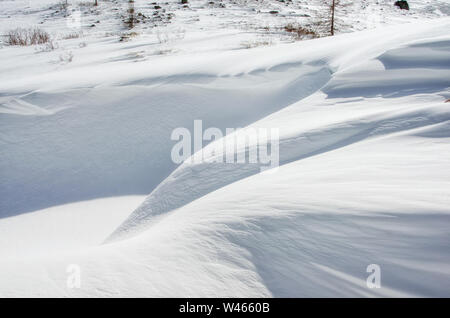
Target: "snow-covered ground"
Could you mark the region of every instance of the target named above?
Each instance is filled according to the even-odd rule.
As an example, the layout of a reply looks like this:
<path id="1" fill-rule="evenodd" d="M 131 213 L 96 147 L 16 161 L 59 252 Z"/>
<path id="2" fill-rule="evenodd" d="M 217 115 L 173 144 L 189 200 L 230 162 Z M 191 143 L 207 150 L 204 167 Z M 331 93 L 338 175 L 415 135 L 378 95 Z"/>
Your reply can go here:
<path id="1" fill-rule="evenodd" d="M 146 17 L 157 16 L 128 30 L 119 17 L 126 11 L 127 1 L 101 1 L 98 8 L 74 0 L 68 12 L 58 10 L 57 1 L 4 0 L 0 2 L 0 34 L 17 27 L 38 26 L 51 34 L 54 45 L 19 47 L 4 45 L 0 49 L 0 296 L 56 296 L 79 297 L 132 296 L 175 297 L 206 296 L 284 297 L 337 296 L 450 296 L 450 103 L 445 103 L 450 97 L 450 1 L 410 1 L 410 12 L 394 8 L 391 1 L 360 1 L 339 11 L 339 35 L 298 42 L 283 28 L 291 22 L 311 27 L 324 11 L 319 1 L 214 1 L 189 1 L 188 7 L 170 0 L 155 4 L 135 0 L 135 10 Z M 194 120 L 202 120 L 204 128 L 213 127 L 220 129 L 246 127 L 225 137 L 225 141 L 258 127 L 279 129 L 279 167 L 261 173 L 261 164 L 216 162 L 213 150 L 223 139 L 204 145 L 205 160 L 176 163 L 171 158 L 173 130 L 181 126 L 193 130 Z M 369 264 L 380 265 L 382 288 L 367 288 Z M 81 288 L 67 288 L 73 264 L 80 269 Z M 258 148 L 258 141 L 250 141 L 248 147 L 235 149 L 236 155 Z M 79 26 L 72 19 L 79 7 L 82 13 Z"/>

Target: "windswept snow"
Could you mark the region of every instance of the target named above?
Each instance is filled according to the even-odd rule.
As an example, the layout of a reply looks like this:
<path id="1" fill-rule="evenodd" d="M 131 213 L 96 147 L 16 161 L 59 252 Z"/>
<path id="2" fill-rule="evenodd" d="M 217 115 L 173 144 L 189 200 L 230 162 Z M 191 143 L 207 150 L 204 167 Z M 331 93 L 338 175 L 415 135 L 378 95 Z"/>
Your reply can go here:
<path id="1" fill-rule="evenodd" d="M 172 25 L 159 27 L 160 34 L 191 22 L 192 30 L 181 37 L 157 43 L 152 29 L 129 42 L 119 42 L 116 36 L 105 37 L 103 32 L 119 30 L 105 12 L 99 14 L 102 22 L 80 38 L 60 40 L 60 47 L 48 52 L 32 48 L 2 47 L 0 56 L 0 296 L 108 297 L 113 296 L 192 297 L 230 296 L 235 297 L 367 297 L 450 296 L 450 103 L 450 46 L 448 1 L 416 1 L 408 1 L 416 11 L 402 12 L 388 5 L 391 1 L 361 1 L 362 9 L 349 8 L 346 32 L 374 27 L 378 28 L 295 43 L 281 39 L 269 45 L 244 50 L 241 43 L 255 36 L 254 31 L 244 32 L 237 23 L 227 29 L 230 22 L 245 21 L 249 24 L 287 23 L 306 10 L 311 19 L 319 8 L 308 1 L 294 1 L 290 5 L 266 0 L 264 10 L 278 9 L 282 19 L 256 12 L 264 7 L 251 1 L 230 1 L 226 8 L 210 7 L 203 1 L 189 1 L 191 8 L 183 9 L 172 0 L 166 10 L 176 12 Z M 223 142 L 257 128 L 279 128 L 279 167 L 261 172 L 261 163 L 216 163 L 214 149 Z M 193 130 L 194 120 L 201 120 L 205 128 L 244 128 L 203 146 L 204 161 L 187 160 L 178 165 L 171 160 L 171 132 L 180 126 Z M 17 13 L 17 1 L 0 1 L 2 32 L 11 16 L 34 25 L 46 17 L 43 24 L 55 32 L 65 19 L 47 18 L 52 1 L 30 2 L 27 10 Z M 366 267 L 372 263 L 381 267 L 381 288 L 368 288 Z M 81 268 L 81 288 L 67 288 L 68 270 L 72 264 Z M 244 147 L 236 147 L 236 156 L 261 146 L 252 141 Z M 58 55 L 71 51 L 75 56 L 71 63 Z M 217 18 L 224 26 L 204 31 Z M 382 8 L 389 10 L 381 23 L 376 12 Z M 139 10 L 151 9 L 142 2 L 136 1 Z M 100 1 L 102 9 L 114 5 Z"/>
<path id="2" fill-rule="evenodd" d="M 447 121 L 450 119 L 447 106 L 439 98 L 438 103 L 424 106 L 422 98 L 418 104 L 411 98 L 399 98 L 412 93 L 435 92 L 445 91 L 450 85 L 450 70 L 443 64 L 441 69 L 421 69 L 419 65 L 434 63 L 432 59 L 436 55 L 442 56 L 446 53 L 448 58 L 448 50 L 441 50 L 447 42 L 441 45 L 429 44 L 434 48 L 432 57 L 420 56 L 421 50 L 414 51 L 416 45 L 410 48 L 410 60 L 417 60 L 418 68 L 414 63 L 408 68 L 403 64 L 397 77 L 390 73 L 396 67 L 385 68 L 382 63 L 383 59 L 391 54 L 389 50 L 378 57 L 365 62 L 367 66 L 360 59 L 380 51 L 380 43 L 367 45 L 360 49 L 358 57 L 351 52 L 352 58 L 360 62 L 355 66 L 335 66 L 333 59 L 345 61 L 345 51 L 338 57 L 321 57 L 320 54 L 330 54 L 331 49 L 339 50 L 336 44 L 346 47 L 346 39 L 339 37 L 336 41 L 328 40 L 325 46 L 320 40 L 315 43 L 300 43 L 299 48 L 299 56 L 313 52 L 318 54 L 307 56 L 314 60 L 306 60 L 306 64 L 319 65 L 325 72 L 315 78 L 299 77 L 295 82 L 295 86 L 309 85 L 315 81 L 320 81 L 323 86 L 322 90 L 326 95 L 318 93 L 248 127 L 280 128 L 280 163 L 282 164 L 325 152 L 373 137 Z M 119 231 L 128 231 L 130 226 L 143 226 L 148 217 L 173 210 L 216 189 L 243 178 L 260 172 L 260 164 L 218 164 L 206 158 L 205 163 L 193 164 L 188 160 L 157 188 Z M 381 43 L 390 43 L 393 39 L 387 35 L 392 30 L 388 29 L 373 36 L 371 40 L 382 39 Z M 336 104 L 336 99 L 346 107 L 326 108 L 325 117 L 321 116 L 324 112 L 320 106 Z M 204 151 L 207 155 L 211 149 L 216 148 L 215 144 L 210 144 Z M 296 68 L 309 67 L 298 62 Z M 337 70 L 329 81 L 331 69 Z M 355 46 L 355 36 L 348 36 Z M 324 64 L 327 58 L 331 59 L 327 68 Z M 365 100 L 369 97 L 376 98 L 375 102 Z M 376 61 L 380 62 L 377 67 L 371 69 Z M 304 47 L 308 49 L 308 53 L 301 51 Z M 351 99 L 360 95 L 360 100 Z M 282 73 L 289 73 L 289 68 Z M 363 34 L 357 38 L 361 41 Z M 226 138 L 237 138 L 233 135 Z M 244 152 L 249 149 L 239 149 Z M 407 37 L 404 31 L 402 36 Z M 316 49 L 315 44 L 321 49 Z"/>

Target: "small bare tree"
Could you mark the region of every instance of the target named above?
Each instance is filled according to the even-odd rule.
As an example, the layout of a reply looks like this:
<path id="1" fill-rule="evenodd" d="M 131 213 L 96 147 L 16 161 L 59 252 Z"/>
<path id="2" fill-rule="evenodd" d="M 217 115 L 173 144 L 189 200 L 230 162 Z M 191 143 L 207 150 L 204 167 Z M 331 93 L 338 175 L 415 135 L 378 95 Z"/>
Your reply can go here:
<path id="1" fill-rule="evenodd" d="M 330 26 L 330 33 L 333 37 L 334 34 L 335 28 L 335 15 L 336 5 L 339 5 L 340 1 L 338 0 L 332 0 L 330 7 L 330 13 L 331 17 Z"/>
<path id="2" fill-rule="evenodd" d="M 342 9 L 352 4 L 352 1 L 348 0 L 326 0 L 324 5 L 326 10 L 326 12 L 323 16 L 319 17 L 319 21 L 315 24 L 319 25 L 320 33 L 324 34 L 328 34 L 332 36 L 335 35 L 336 31 L 338 28 L 338 23 L 340 19 L 337 18 L 341 13 Z"/>
<path id="3" fill-rule="evenodd" d="M 130 29 L 134 28 L 134 27 L 136 20 L 135 9 L 134 4 L 134 0 L 128 0 L 128 6 L 127 15 L 128 15 L 125 21 L 126 26 Z"/>

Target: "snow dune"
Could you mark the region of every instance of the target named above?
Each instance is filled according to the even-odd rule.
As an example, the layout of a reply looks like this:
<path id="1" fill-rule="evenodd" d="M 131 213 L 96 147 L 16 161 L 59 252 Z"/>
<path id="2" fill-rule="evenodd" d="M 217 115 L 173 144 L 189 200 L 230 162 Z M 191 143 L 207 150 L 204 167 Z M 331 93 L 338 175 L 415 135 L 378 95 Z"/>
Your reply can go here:
<path id="1" fill-rule="evenodd" d="M 5 182 L 0 184 L 0 192 L 5 199 L 0 202 L 0 216 L 9 216 L 66 203 L 103 197 L 136 194 L 147 194 L 174 170 L 176 166 L 170 159 L 171 147 L 170 134 L 177 127 L 191 128 L 195 119 L 202 119 L 205 125 L 217 127 L 223 130 L 228 127 L 243 127 L 316 91 L 329 79 L 329 73 L 321 67 L 306 66 L 297 70 L 291 69 L 290 74 L 265 72 L 264 76 L 246 75 L 230 78 L 213 77 L 199 74 L 170 76 L 152 80 L 153 84 L 142 82 L 146 79 L 133 80 L 116 86 L 50 91 L 30 91 L 0 104 L 4 113 L 13 113 L 17 115 L 29 115 L 31 111 L 39 109 L 38 116 L 3 116 L 0 120 L 2 127 L 1 168 Z M 13 103 L 30 106 L 26 108 L 12 107 Z M 299 85 L 300 79 L 312 83 L 305 86 Z M 58 77 L 57 85 L 62 82 L 67 83 Z"/>
<path id="2" fill-rule="evenodd" d="M 448 42 L 433 42 L 412 45 L 406 48 L 389 50 L 378 57 L 357 63 L 342 70 L 337 69 L 331 78 L 329 74 L 331 69 L 336 68 L 332 63 L 328 68 L 323 65 L 325 58 L 317 56 L 321 52 L 329 55 L 330 49 L 326 49 L 319 43 L 321 51 L 316 55 L 317 60 L 308 61 L 308 64 L 321 65 L 321 69 L 315 77 L 300 77 L 295 81 L 296 86 L 310 86 L 313 81 L 321 83 L 322 89 L 308 99 L 295 103 L 279 112 L 248 127 L 280 128 L 280 163 L 283 164 L 346 146 L 366 139 L 410 129 L 448 121 L 449 119 L 448 107 L 440 101 L 434 105 L 408 105 L 408 99 L 389 101 L 382 97 L 394 98 L 405 95 L 418 94 L 426 91 L 435 93 L 446 90 L 450 85 L 450 71 L 448 67 Z M 135 225 L 140 227 L 145 225 L 145 221 L 153 216 L 173 210 L 206 194 L 230 183 L 260 172 L 260 164 L 239 164 L 215 163 L 212 156 L 201 163 L 191 163 L 189 159 L 151 193 L 146 201 L 116 233 L 126 232 Z M 406 58 L 411 64 L 406 65 L 404 60 L 398 57 L 402 62 L 398 68 L 402 70 L 397 77 L 391 75 L 396 53 L 408 51 Z M 327 110 L 323 118 L 320 104 L 330 104 L 339 98 L 338 103 L 345 103 L 345 107 L 336 107 Z M 381 51 L 380 44 L 374 47 L 370 44 L 361 48 L 359 60 L 364 53 Z M 436 56 L 441 63 L 441 68 L 422 69 L 434 63 Z M 432 56 L 424 55 L 420 48 L 428 44 L 431 48 Z M 388 43 L 393 40 L 386 33 L 376 35 Z M 219 141 L 206 147 L 203 153 L 210 154 Z M 248 148 L 237 151 L 247 152 L 258 145 L 252 143 Z M 309 50 L 314 51 L 314 45 L 309 43 Z M 296 67 L 300 69 L 305 65 L 299 62 Z M 356 95 L 361 97 L 359 101 L 352 100 Z M 369 97 L 376 97 L 376 101 L 366 100 Z M 335 43 L 329 43 L 330 47 L 336 49 Z M 345 60 L 345 53 L 338 58 Z M 226 138 L 238 138 L 234 134 Z M 288 67 L 283 73 L 290 73 Z M 363 107 L 368 103 L 373 105 L 369 107 Z M 371 92 L 378 92 L 375 96 Z M 283 69 L 281 64 L 278 69 Z M 415 99 L 409 99 L 414 103 Z"/>
<path id="3" fill-rule="evenodd" d="M 2 171 L 0 216 L 27 217 L 23 213 L 60 204 L 110 196 L 150 193 L 141 205 L 116 229 L 114 222 L 100 226 L 106 243 L 89 242 L 77 249 L 30 255 L 26 253 L 0 262 L 0 296 L 201 296 L 306 296 L 369 296 L 448 296 L 450 289 L 450 209 L 450 107 L 444 101 L 450 97 L 450 20 L 446 18 L 424 23 L 410 24 L 267 48 L 158 58 L 158 63 L 99 64 L 88 68 L 93 76 L 83 77 L 84 67 L 51 71 L 41 77 L 12 80 L 1 87 L 0 145 Z M 208 159 L 200 163 L 185 162 L 178 167 L 170 161 L 170 132 L 177 127 L 192 128 L 194 119 L 202 119 L 205 127 L 280 128 L 280 168 L 262 174 L 258 164 L 222 164 Z M 82 289 L 66 289 L 68 264 L 78 264 L 82 270 Z M 366 285 L 368 264 L 377 264 L 381 267 L 382 289 L 369 289 Z M 31 114 L 32 104 L 49 112 Z M 216 141 L 205 146 L 205 150 L 214 148 Z M 258 145 L 250 144 L 243 152 Z"/>

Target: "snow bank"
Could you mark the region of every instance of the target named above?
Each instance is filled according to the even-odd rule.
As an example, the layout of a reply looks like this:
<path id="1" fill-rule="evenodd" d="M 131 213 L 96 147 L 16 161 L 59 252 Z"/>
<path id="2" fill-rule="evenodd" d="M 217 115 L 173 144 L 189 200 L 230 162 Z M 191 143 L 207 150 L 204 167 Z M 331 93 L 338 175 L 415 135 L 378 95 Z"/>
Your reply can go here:
<path id="1" fill-rule="evenodd" d="M 280 163 L 283 164 L 352 144 L 368 138 L 443 122 L 449 120 L 449 109 L 442 102 L 424 106 L 424 104 L 404 106 L 408 99 L 397 101 L 394 97 L 429 92 L 441 92 L 450 86 L 450 72 L 447 61 L 448 53 L 446 42 L 441 40 L 412 44 L 406 48 L 386 50 L 385 44 L 392 42 L 387 33 L 377 32 L 377 36 L 382 39 L 382 44 L 373 45 L 373 41 L 367 43 L 364 33 L 357 37 L 352 35 L 353 41 L 360 40 L 358 44 L 354 43 L 360 55 L 355 66 L 339 67 L 335 65 L 326 68 L 323 64 L 324 59 L 314 53 L 315 61 L 308 60 L 308 64 L 321 65 L 321 70 L 314 76 L 298 77 L 294 86 L 310 85 L 323 86 L 321 92 L 326 93 L 326 100 L 320 92 L 271 116 L 248 127 L 280 128 Z M 201 163 L 192 163 L 189 159 L 151 193 L 146 201 L 116 233 L 129 232 L 131 228 L 145 226 L 147 220 L 156 215 L 171 211 L 223 186 L 260 172 L 260 164 L 238 164 L 217 163 L 211 158 L 207 158 Z M 335 107 L 326 111 L 326 117 L 317 105 L 334 103 L 329 99 L 349 99 L 357 96 L 363 99 L 359 102 L 348 103 L 343 107 Z M 410 64 L 406 64 L 404 60 L 398 66 L 392 56 L 408 50 L 406 58 Z M 325 54 L 329 54 L 336 42 L 329 41 L 329 47 L 325 48 L 322 43 L 316 43 Z M 375 52 L 384 52 L 380 56 L 363 61 L 363 54 L 370 56 Z M 219 141 L 206 147 L 204 153 L 212 153 Z M 342 53 L 329 59 L 346 61 L 346 53 Z M 378 97 L 369 107 L 364 107 L 369 97 Z M 424 55 L 422 48 L 430 46 L 430 56 Z M 258 145 L 252 144 L 238 151 L 245 152 Z M 442 63 L 441 68 L 434 67 L 438 62 L 433 59 L 437 56 Z M 304 65 L 301 60 L 295 64 L 297 69 L 301 69 Z M 329 69 L 337 69 L 330 81 Z M 314 42 L 308 47 L 314 52 Z M 393 70 L 397 70 L 397 77 L 392 74 Z M 374 68 L 373 64 L 377 62 L 382 62 Z M 346 111 L 355 107 L 358 111 Z M 284 70 L 284 74 L 289 73 L 289 68 Z M 235 134 L 226 138 L 237 138 Z M 354 57 L 355 53 L 352 51 L 348 53 Z M 245 135 L 245 131 L 235 133 Z"/>
<path id="2" fill-rule="evenodd" d="M 272 47 L 247 50 L 230 50 L 156 57 L 152 63 L 112 62 L 106 57 L 83 60 L 67 67 L 45 69 L 41 74 L 32 76 L 22 70 L 0 87 L 0 172 L 0 209 L 2 238 L 18 240 L 17 245 L 37 251 L 17 227 L 23 225 L 25 230 L 38 222 L 71 222 L 73 215 L 61 221 L 47 209 L 34 215 L 22 213 L 95 198 L 150 193 L 143 203 L 114 231 L 112 227 L 125 215 L 107 221 L 109 210 L 88 217 L 98 231 L 89 241 L 66 241 L 70 249 L 56 243 L 51 253 L 24 253 L 11 258 L 11 249 L 3 243 L 0 267 L 0 296 L 169 296 L 173 297 L 230 296 L 260 297 L 265 296 L 448 296 L 450 281 L 448 240 L 450 236 L 450 158 L 450 109 L 444 101 L 449 98 L 449 18 Z M 280 129 L 280 167 L 271 173 L 260 173 L 260 165 L 229 165 L 211 162 L 174 164 L 170 159 L 170 132 L 177 127 L 192 128 L 194 119 L 202 119 L 206 127 L 275 127 Z M 382 289 L 366 288 L 367 265 L 377 264 L 381 267 Z M 68 268 L 73 263 L 81 268 L 81 288 L 67 288 Z M 13 50 L 0 53 L 15 61 Z M 99 212 L 97 204 L 85 210 Z M 101 235 L 107 243 L 97 245 Z M 42 236 L 42 246 L 49 244 Z M 204 146 L 207 151 L 214 143 Z"/>

